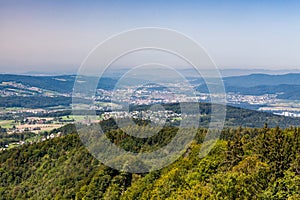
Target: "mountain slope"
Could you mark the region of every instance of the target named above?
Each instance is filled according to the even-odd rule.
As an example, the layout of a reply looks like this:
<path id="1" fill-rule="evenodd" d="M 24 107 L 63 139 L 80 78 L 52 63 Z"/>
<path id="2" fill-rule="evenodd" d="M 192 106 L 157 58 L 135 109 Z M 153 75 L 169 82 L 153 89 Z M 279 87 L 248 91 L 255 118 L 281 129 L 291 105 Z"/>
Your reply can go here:
<path id="1" fill-rule="evenodd" d="M 73 134 L 39 143 L 9 150 L 0 153 L 0 199 L 238 199 L 300 199 L 300 162 L 299 158 L 300 140 L 300 128 L 282 130 L 265 128 L 259 129 L 240 129 L 225 129 L 221 135 L 221 139 L 207 157 L 201 159 L 198 155 L 203 135 L 207 132 L 201 128 L 195 140 L 186 153 L 174 163 L 158 171 L 145 174 L 130 174 L 114 170 L 102 165 L 89 154 L 82 145 L 77 135 Z M 114 142 L 117 146 L 122 140 L 124 145 L 129 145 L 128 136 L 116 137 L 121 132 L 113 131 L 108 136 L 116 133 L 115 138 L 120 138 Z"/>
<path id="2" fill-rule="evenodd" d="M 292 85 L 300 85 L 300 74 L 296 73 L 288 73 L 290 74 L 278 75 L 258 74 L 254 74 L 243 76 L 238 76 L 226 77 L 222 80 L 224 80 L 224 84 L 228 86 L 251 87 L 262 85 L 271 85 L 271 86 L 283 84 Z"/>
<path id="3" fill-rule="evenodd" d="M 0 83 L 5 82 L 13 82 L 20 83 L 26 86 L 35 87 L 37 87 L 43 89 L 57 92 L 62 93 L 71 93 L 73 89 L 76 76 L 74 75 L 49 76 L 30 76 L 20 75 L 4 74 L 0 74 Z M 111 78 L 104 77 L 100 79 L 98 84 L 98 88 L 105 89 L 113 89 L 114 86 L 116 82 L 116 80 Z M 81 77 L 79 78 L 83 83 L 91 79 L 95 79 L 95 77 Z"/>

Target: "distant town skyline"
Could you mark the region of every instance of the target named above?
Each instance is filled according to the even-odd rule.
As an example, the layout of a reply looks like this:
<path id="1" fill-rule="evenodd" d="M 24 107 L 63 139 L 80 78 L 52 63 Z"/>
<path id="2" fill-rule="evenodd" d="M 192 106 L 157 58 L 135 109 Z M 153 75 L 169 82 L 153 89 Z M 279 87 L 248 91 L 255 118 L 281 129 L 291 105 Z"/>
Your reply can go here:
<path id="1" fill-rule="evenodd" d="M 300 60 L 299 56 L 300 48 L 300 1 L 294 1 L 239 1 L 191 1 L 187 2 L 175 1 L 125 1 L 52 1 L 48 0 L 42 1 L 0 1 L 0 73 L 23 73 L 32 71 L 41 72 L 76 72 L 81 63 L 92 49 L 98 44 L 113 35 L 123 31 L 141 27 L 161 27 L 176 30 L 192 38 L 204 47 L 218 67 L 222 69 L 263 70 L 296 70 L 300 68 Z M 118 66 L 127 67 L 132 66 L 137 58 L 124 59 Z M 181 68 L 187 67 L 174 60 L 174 66 Z"/>

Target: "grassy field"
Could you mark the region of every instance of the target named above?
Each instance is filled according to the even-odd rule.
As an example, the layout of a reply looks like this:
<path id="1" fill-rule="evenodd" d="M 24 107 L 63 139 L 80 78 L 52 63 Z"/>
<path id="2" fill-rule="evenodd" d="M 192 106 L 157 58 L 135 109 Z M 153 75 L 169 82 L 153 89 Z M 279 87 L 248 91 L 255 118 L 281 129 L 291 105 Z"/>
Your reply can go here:
<path id="1" fill-rule="evenodd" d="M 31 124 L 33 125 L 29 124 L 17 125 L 16 127 L 21 130 L 23 130 L 27 128 L 32 132 L 37 133 L 45 131 L 50 131 L 54 129 L 59 128 L 64 125 L 66 125 L 61 123 L 62 124 Z M 40 128 L 40 130 L 32 130 L 35 128 Z"/>
<path id="2" fill-rule="evenodd" d="M 0 126 L 3 128 L 8 128 L 6 129 L 11 128 L 15 125 L 17 125 L 17 122 L 16 124 L 14 120 L 2 120 L 4 121 L 0 121 Z"/>
<path id="3" fill-rule="evenodd" d="M 62 122 L 54 120 L 56 118 L 50 117 L 29 117 L 26 119 L 35 120 L 39 120 L 44 119 L 47 121 L 52 121 L 52 123 L 38 124 L 40 123 L 32 124 L 22 124 L 18 122 L 15 122 L 15 120 L 4 120 L 0 121 L 0 125 L 2 128 L 6 128 L 8 132 L 8 133 L 12 133 L 13 131 L 7 129 L 14 128 L 12 127 L 15 126 L 17 131 L 23 132 L 26 129 L 37 134 L 38 133 L 46 131 L 51 131 L 51 130 L 59 128 L 69 123 L 77 122 L 83 122 L 94 123 L 102 119 L 101 118 L 100 116 L 92 116 L 88 117 L 83 115 L 68 115 L 66 116 L 62 116 L 61 119 L 65 121 L 63 122 Z M 37 130 L 34 129 L 39 129 Z"/>
<path id="4" fill-rule="evenodd" d="M 120 105 L 115 103 L 109 102 L 95 102 L 96 105 L 103 106 L 110 106 L 115 107 Z"/>
<path id="5" fill-rule="evenodd" d="M 86 116 L 84 115 L 69 115 L 67 116 L 62 116 L 62 119 L 65 120 L 70 120 L 74 119 L 76 121 L 81 121 L 86 120 Z M 88 118 L 95 118 L 95 116 L 91 116 Z M 98 121 L 100 118 L 100 116 L 97 116 Z"/>
<path id="6" fill-rule="evenodd" d="M 72 120 L 81 121 L 85 119 L 85 116 L 81 115 L 66 115 L 68 116 L 63 116 L 62 119 L 65 120 Z"/>

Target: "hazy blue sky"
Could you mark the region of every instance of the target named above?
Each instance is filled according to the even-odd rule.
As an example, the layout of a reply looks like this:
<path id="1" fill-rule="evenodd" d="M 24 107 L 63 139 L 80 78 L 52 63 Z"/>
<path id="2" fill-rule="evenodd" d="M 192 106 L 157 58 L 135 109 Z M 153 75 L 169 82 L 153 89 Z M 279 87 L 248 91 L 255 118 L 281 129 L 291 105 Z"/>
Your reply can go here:
<path id="1" fill-rule="evenodd" d="M 266 1 L 261 0 L 255 1 L 155 1 L 56 1 L 52 0 L 34 1 L 19 1 L 9 0 L 0 2 L 0 72 L 51 71 L 75 71 L 91 49 L 108 37 L 121 31 L 144 26 L 153 26 L 173 29 L 181 32 L 191 37 L 204 46 L 215 62 L 221 68 L 257 68 L 280 69 L 300 69 L 300 1 L 278 1 L 274 0 Z M 131 65 L 131 61 L 127 59 L 122 65 Z"/>

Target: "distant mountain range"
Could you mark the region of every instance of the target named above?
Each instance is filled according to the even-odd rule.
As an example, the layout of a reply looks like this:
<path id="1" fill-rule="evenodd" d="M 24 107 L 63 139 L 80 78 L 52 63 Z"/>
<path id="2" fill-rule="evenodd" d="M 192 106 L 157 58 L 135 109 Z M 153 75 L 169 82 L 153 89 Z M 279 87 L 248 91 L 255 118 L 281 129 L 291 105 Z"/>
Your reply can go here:
<path id="1" fill-rule="evenodd" d="M 300 100 L 300 73 L 289 73 L 291 74 L 278 75 L 258 74 L 254 74 L 243 76 L 239 76 L 225 77 L 223 80 L 226 92 L 231 92 L 238 93 L 246 95 L 254 95 L 273 94 L 277 94 L 277 98 L 291 100 Z M 200 84 L 196 89 L 199 91 L 207 93 L 208 90 L 203 80 L 194 81 Z"/>
<path id="2" fill-rule="evenodd" d="M 242 94 L 251 95 L 275 94 L 278 94 L 277 98 L 283 99 L 294 100 L 300 100 L 300 74 L 296 73 L 289 73 L 291 74 L 278 75 L 256 74 L 249 75 L 245 76 L 230 77 L 224 78 L 224 84 L 227 92 L 238 92 Z"/>
<path id="3" fill-rule="evenodd" d="M 253 87 L 262 85 L 269 86 L 273 86 L 285 84 L 288 85 L 300 85 L 300 73 L 291 73 L 287 74 L 279 75 L 257 74 L 253 74 L 244 76 L 242 76 L 224 77 L 224 83 L 226 86 Z"/>
<path id="4" fill-rule="evenodd" d="M 224 83 L 226 92 L 233 92 L 248 95 L 277 94 L 277 98 L 292 100 L 300 100 L 300 73 L 289 73 L 291 74 L 278 75 L 258 74 L 254 74 L 242 76 L 235 76 L 227 77 L 223 78 Z M 36 76 L 20 75 L 4 74 L 0 74 L 0 83 L 7 82 L 13 82 L 20 83 L 27 86 L 33 87 L 37 87 L 43 89 L 57 92 L 62 93 L 71 93 L 73 88 L 76 75 L 44 76 Z M 99 80 L 98 88 L 109 90 L 113 89 L 118 80 L 115 76 L 114 78 L 108 77 L 104 77 Z M 204 92 L 208 92 L 207 88 L 203 79 L 199 79 L 191 78 L 190 82 L 195 85 L 200 84 L 195 88 L 199 91 Z M 90 79 L 97 79 L 94 77 L 80 77 L 81 82 L 86 82 Z M 138 80 L 132 79 L 133 85 L 136 81 L 138 84 Z M 0 89 L 4 87 L 2 83 Z M 4 86 L 7 87 L 12 87 L 10 86 Z"/>

